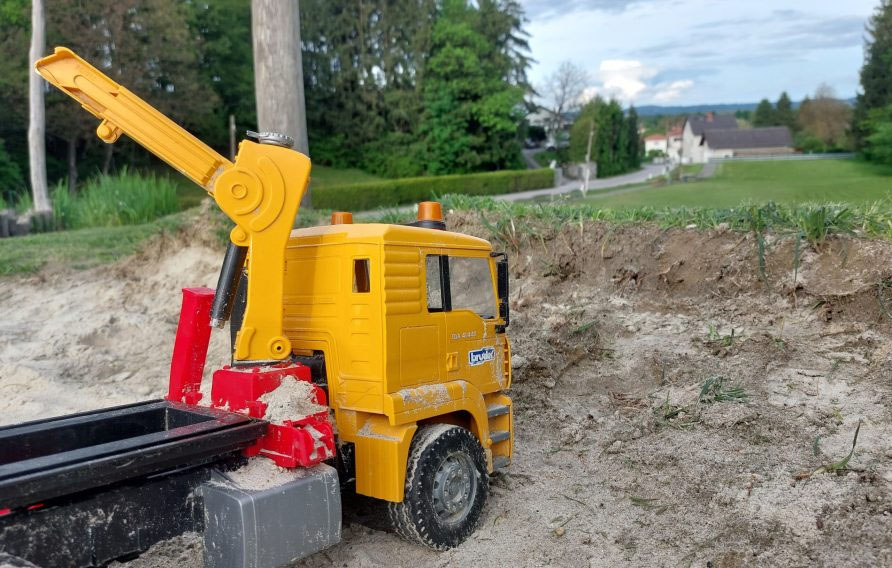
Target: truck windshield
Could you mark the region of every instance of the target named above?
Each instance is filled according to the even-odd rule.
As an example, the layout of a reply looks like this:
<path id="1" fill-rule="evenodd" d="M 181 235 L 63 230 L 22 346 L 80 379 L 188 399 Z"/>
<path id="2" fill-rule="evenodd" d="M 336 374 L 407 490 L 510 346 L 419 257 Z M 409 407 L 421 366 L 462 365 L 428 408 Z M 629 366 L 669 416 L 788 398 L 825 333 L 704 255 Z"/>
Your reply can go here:
<path id="1" fill-rule="evenodd" d="M 497 312 L 497 308 L 490 268 L 489 258 L 474 258 L 449 256 L 449 268 L 452 310 L 467 309 L 476 313 L 484 319 L 493 319 Z"/>

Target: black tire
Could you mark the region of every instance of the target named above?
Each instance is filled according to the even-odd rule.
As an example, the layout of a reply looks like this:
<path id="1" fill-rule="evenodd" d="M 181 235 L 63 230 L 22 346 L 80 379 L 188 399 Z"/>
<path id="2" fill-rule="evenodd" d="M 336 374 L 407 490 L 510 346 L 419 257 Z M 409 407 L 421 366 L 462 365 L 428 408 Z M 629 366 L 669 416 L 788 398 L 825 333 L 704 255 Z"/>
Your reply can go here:
<path id="1" fill-rule="evenodd" d="M 412 442 L 408 461 L 404 501 L 397 503 L 388 503 L 388 510 L 391 523 L 396 532 L 405 539 L 439 550 L 445 550 L 459 545 L 473 533 L 480 519 L 488 495 L 488 478 L 484 451 L 474 436 L 462 427 L 446 424 L 433 424 L 420 428 Z"/>

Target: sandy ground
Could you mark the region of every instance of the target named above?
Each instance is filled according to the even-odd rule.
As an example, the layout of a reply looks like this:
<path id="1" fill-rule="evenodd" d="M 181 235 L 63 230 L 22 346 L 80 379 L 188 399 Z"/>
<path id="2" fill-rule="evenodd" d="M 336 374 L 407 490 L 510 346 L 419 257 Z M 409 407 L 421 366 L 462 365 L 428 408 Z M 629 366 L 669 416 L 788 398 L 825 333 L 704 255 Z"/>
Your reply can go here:
<path id="1" fill-rule="evenodd" d="M 299 566 L 778 566 L 892 566 L 892 244 L 839 238 L 803 254 L 794 279 L 792 243 L 787 239 L 769 241 L 766 282 L 759 278 L 752 239 L 730 232 L 662 231 L 652 227 L 613 228 L 595 223 L 561 228 L 534 225 L 527 236 L 502 246 L 511 254 L 513 275 L 511 335 L 515 357 L 516 458 L 507 475 L 495 476 L 481 526 L 468 543 L 440 554 L 403 542 L 385 530 L 379 506 L 347 495 L 342 544 L 301 562 Z M 109 267 L 79 272 L 49 271 L 37 276 L 0 279 L 0 422 L 6 423 L 139 400 L 163 395 L 182 285 L 213 285 L 222 251 L 208 240 L 191 236 L 154 242 L 147 252 Z M 162 544 L 130 564 L 137 567 L 200 566 L 200 541 L 194 536 Z M 209 368 L 226 363 L 228 338 L 225 332 L 214 332 Z M 450 224 L 467 232 L 491 237 L 471 216 L 452 216 Z M 852 461 L 840 472 L 821 471 L 848 455 L 858 423 L 861 427 Z M 703 383 L 718 376 L 720 387 L 700 398 Z"/>

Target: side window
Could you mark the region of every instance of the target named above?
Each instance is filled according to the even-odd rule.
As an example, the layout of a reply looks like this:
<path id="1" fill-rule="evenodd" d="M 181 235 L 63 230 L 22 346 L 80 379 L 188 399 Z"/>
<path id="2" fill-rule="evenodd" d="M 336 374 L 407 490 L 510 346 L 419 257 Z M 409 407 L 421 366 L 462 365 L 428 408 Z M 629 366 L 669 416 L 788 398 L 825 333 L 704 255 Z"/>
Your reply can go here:
<path id="1" fill-rule="evenodd" d="M 441 274 L 441 264 L 439 255 L 428 255 L 426 258 L 426 292 L 428 311 L 433 312 L 438 312 L 443 311 L 443 296 Z"/>
<path id="2" fill-rule="evenodd" d="M 449 269 L 452 310 L 469 309 L 485 319 L 495 318 L 498 312 L 490 268 L 489 258 L 474 258 L 449 256 Z"/>
<path id="3" fill-rule="evenodd" d="M 352 289 L 354 293 L 368 293 L 370 290 L 370 270 L 369 259 L 354 259 L 353 281 L 353 285 Z"/>

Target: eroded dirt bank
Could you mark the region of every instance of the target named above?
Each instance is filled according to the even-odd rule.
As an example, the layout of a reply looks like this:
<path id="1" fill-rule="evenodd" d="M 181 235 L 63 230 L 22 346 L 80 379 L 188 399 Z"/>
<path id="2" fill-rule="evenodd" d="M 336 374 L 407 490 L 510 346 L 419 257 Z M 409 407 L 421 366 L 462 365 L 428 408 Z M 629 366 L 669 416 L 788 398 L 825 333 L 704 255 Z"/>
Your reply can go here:
<path id="1" fill-rule="evenodd" d="M 363 504 L 346 516 L 342 544 L 301 563 L 306 566 L 470 566 L 474 565 L 643 566 L 878 566 L 892 563 L 892 244 L 837 238 L 818 250 L 805 249 L 796 268 L 791 240 L 769 241 L 765 278 L 760 277 L 753 240 L 738 233 L 610 226 L 594 223 L 559 228 L 531 225 L 532 231 L 499 246 L 508 250 L 513 267 L 511 335 L 515 357 L 516 459 L 508 475 L 495 477 L 486 513 L 474 538 L 456 550 L 437 554 L 405 543 L 383 530 L 374 508 Z M 222 250 L 212 240 L 193 236 L 157 241 L 143 254 L 106 268 L 0 280 L 0 420 L 5 423 L 144 399 L 164 393 L 181 286 L 214 284 Z M 132 563 L 141 566 L 198 566 L 201 548 L 186 540 L 165 544 Z M 451 217 L 453 228 L 492 238 L 472 214 Z M 215 331 L 209 368 L 226 363 L 228 337 Z M 813 473 L 847 456 L 859 420 L 862 428 L 847 471 Z M 709 379 L 712 387 L 700 402 L 702 386 Z"/>

